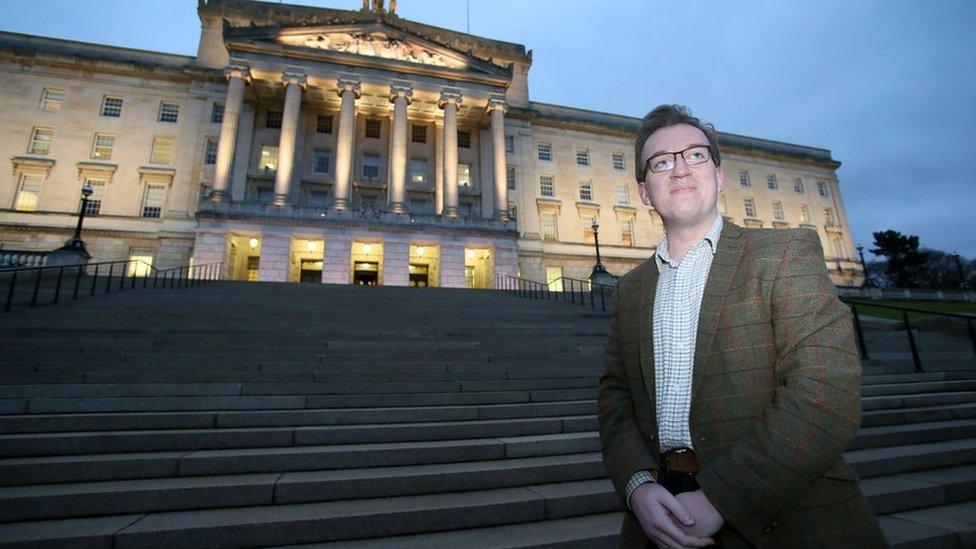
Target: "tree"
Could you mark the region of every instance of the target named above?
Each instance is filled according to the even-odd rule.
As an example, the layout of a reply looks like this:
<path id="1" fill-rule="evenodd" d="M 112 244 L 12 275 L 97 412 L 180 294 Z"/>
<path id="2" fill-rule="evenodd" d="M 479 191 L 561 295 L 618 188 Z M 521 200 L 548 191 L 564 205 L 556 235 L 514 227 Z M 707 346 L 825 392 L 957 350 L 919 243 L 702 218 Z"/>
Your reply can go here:
<path id="1" fill-rule="evenodd" d="M 886 257 L 887 263 L 886 273 L 894 286 L 902 288 L 914 288 L 919 286 L 922 277 L 922 273 L 928 258 L 928 253 L 919 251 L 919 237 L 914 235 L 902 235 L 899 231 L 888 230 L 881 232 L 873 232 L 875 247 L 870 250 L 873 255 Z"/>
<path id="2" fill-rule="evenodd" d="M 969 270 L 968 261 L 955 254 L 946 253 L 940 250 L 923 250 L 927 257 L 925 268 L 921 275 L 920 280 L 921 285 L 932 289 L 945 290 L 958 290 L 962 288 Z"/>

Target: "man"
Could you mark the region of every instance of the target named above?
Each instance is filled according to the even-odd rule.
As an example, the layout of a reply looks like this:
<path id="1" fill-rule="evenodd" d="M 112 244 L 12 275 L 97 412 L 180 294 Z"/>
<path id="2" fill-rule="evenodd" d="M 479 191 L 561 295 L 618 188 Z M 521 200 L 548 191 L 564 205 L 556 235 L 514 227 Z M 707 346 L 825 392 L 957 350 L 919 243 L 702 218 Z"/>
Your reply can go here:
<path id="1" fill-rule="evenodd" d="M 621 531 L 621 547 L 698 547 L 715 543 L 725 547 L 879 547 L 886 543 L 849 466 L 840 457 L 860 424 L 860 367 L 847 308 L 839 301 L 827 274 L 818 237 L 814 231 L 745 229 L 723 220 L 717 210 L 717 198 L 724 181 L 715 131 L 679 106 L 659 106 L 644 118 L 635 140 L 636 173 L 641 199 L 661 216 L 666 232 L 654 256 L 620 279 L 599 393 L 599 420 L 604 459 L 612 480 L 627 509 Z"/>

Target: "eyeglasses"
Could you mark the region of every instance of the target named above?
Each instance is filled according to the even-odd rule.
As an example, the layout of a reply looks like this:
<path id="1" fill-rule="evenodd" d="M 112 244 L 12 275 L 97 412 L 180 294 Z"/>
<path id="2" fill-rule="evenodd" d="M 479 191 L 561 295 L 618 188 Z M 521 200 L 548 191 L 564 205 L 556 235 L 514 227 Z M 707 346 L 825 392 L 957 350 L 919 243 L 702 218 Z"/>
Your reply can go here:
<path id="1" fill-rule="evenodd" d="M 655 173 L 660 173 L 672 170 L 675 167 L 676 157 L 679 153 L 688 165 L 692 166 L 702 164 L 706 162 L 710 159 L 710 151 L 708 145 L 694 145 L 683 150 L 674 152 L 665 152 L 657 154 L 649 158 L 645 164 L 645 173 L 648 171 Z"/>

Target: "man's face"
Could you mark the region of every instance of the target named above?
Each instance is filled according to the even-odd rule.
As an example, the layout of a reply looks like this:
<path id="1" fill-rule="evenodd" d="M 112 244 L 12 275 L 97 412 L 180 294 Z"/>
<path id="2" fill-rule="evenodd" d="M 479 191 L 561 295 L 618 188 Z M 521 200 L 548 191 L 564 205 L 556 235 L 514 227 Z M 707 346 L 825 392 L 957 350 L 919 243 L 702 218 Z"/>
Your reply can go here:
<path id="1" fill-rule="evenodd" d="M 655 173 L 647 169 L 644 182 L 639 183 L 639 194 L 644 204 L 654 207 L 667 227 L 676 227 L 692 228 L 711 223 L 717 215 L 717 204 L 718 192 L 724 185 L 724 175 L 711 158 L 706 162 L 690 166 L 681 154 L 676 154 L 673 169 Z M 708 145 L 707 136 L 700 130 L 685 123 L 662 128 L 654 132 L 644 144 L 640 161 L 645 162 L 653 156 L 665 152 L 678 152 L 696 145 Z"/>

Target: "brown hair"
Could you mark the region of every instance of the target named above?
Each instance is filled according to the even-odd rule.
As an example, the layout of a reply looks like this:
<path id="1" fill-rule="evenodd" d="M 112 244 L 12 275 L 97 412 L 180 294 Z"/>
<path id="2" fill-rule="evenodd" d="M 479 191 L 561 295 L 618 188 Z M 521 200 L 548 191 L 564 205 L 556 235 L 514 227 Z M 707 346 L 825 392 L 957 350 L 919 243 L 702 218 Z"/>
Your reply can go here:
<path id="1" fill-rule="evenodd" d="M 649 137 L 658 129 L 679 124 L 686 124 L 701 130 L 705 135 L 708 141 L 710 154 L 717 168 L 721 165 L 721 158 L 717 140 L 716 132 L 712 124 L 702 122 L 697 118 L 693 116 L 687 107 L 679 105 L 660 105 L 645 116 L 642 121 L 635 138 L 635 174 L 638 182 L 644 181 L 646 176 L 645 162 L 642 158 L 643 148 Z"/>

